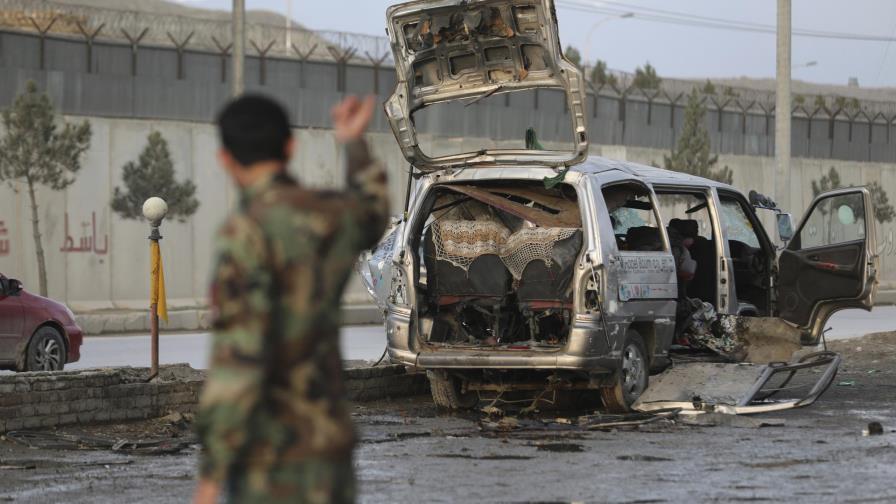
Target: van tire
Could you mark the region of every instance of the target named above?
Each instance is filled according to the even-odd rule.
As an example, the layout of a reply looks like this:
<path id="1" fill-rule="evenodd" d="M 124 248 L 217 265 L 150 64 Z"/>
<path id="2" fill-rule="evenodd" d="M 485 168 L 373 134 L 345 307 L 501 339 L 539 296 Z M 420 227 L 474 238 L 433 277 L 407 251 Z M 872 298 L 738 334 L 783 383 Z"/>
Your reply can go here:
<path id="1" fill-rule="evenodd" d="M 470 410 L 476 407 L 479 402 L 479 395 L 473 392 L 461 393 L 461 384 L 459 380 L 450 376 L 447 372 L 437 370 L 435 371 L 427 371 L 427 377 L 429 381 L 433 400 L 436 406 L 440 408 L 453 411 L 466 410 Z"/>
<path id="2" fill-rule="evenodd" d="M 638 332 L 630 328 L 626 334 L 621 361 L 616 375 L 615 384 L 609 387 L 604 387 L 600 389 L 602 399 L 606 410 L 612 413 L 627 413 L 632 411 L 631 407 L 649 386 L 649 359 L 643 339 Z"/>

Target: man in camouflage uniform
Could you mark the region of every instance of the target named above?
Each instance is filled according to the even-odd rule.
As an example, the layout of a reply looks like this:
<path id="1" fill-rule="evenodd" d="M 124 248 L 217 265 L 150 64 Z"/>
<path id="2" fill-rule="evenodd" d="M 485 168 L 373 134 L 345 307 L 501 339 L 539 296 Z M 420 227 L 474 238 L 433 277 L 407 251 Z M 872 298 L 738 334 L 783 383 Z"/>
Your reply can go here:
<path id="1" fill-rule="evenodd" d="M 246 503 L 311 502 L 354 502 L 355 485 L 352 462 L 355 435 L 343 389 L 342 362 L 339 348 L 340 304 L 343 291 L 360 251 L 372 247 L 384 231 L 389 216 L 385 172 L 371 158 L 362 137 L 374 112 L 374 101 L 349 98 L 333 110 L 334 136 L 344 145 L 347 158 L 347 190 L 343 192 L 317 192 L 302 188 L 285 170 L 295 148 L 285 111 L 269 99 L 248 95 L 229 104 L 218 118 L 222 143 L 218 160 L 242 191 L 239 207 L 226 221 L 217 236 L 211 293 L 214 312 L 214 335 L 211 366 L 201 400 L 197 426 L 203 446 L 196 503 L 215 503 L 222 492 L 232 502 Z"/>

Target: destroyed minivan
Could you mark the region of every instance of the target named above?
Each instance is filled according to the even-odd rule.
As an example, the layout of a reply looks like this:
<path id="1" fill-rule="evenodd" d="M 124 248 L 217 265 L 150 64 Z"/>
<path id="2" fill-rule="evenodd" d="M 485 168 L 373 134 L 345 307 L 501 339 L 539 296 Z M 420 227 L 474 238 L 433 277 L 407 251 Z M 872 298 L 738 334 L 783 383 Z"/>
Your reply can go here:
<path id="1" fill-rule="evenodd" d="M 426 370 L 436 405 L 452 409 L 473 408 L 483 392 L 570 390 L 599 395 L 609 411 L 627 411 L 648 386 L 649 377 L 670 365 L 670 348 L 679 336 L 682 303 L 695 300 L 710 304 L 719 314 L 780 318 L 799 330 L 804 345 L 816 345 L 831 314 L 845 308 L 871 309 L 876 282 L 875 230 L 870 195 L 865 188 L 843 189 L 818 196 L 795 231 L 791 217 L 756 192 L 748 197 L 729 185 L 663 169 L 589 156 L 582 72 L 562 55 L 552 0 L 426 0 L 395 5 L 388 10 L 388 31 L 395 54 L 399 85 L 384 107 L 401 149 L 419 177 L 407 210 L 391 234 L 358 265 L 370 291 L 378 300 L 385 316 L 389 356 L 393 362 Z M 470 153 L 434 155 L 425 152 L 417 133 L 415 115 L 439 104 L 468 105 L 499 94 L 550 89 L 564 92 L 572 129 L 567 149 L 542 148 L 523 124 L 518 125 L 529 144 L 518 149 L 480 149 Z M 777 227 L 780 249 L 761 225 L 764 212 Z"/>

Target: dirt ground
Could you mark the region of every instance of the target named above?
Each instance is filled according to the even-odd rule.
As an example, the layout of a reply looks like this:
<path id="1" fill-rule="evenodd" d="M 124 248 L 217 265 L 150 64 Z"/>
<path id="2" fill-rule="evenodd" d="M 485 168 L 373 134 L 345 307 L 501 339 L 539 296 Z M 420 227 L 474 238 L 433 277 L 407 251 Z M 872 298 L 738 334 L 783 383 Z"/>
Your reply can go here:
<path id="1" fill-rule="evenodd" d="M 719 426 L 699 427 L 668 420 L 632 429 L 589 430 L 549 420 L 593 413 L 589 410 L 570 413 L 545 412 L 525 420 L 508 432 L 494 431 L 479 414 L 451 415 L 438 412 L 426 397 L 360 405 L 353 412 L 363 438 L 355 456 L 362 502 L 614 502 L 637 503 L 688 502 L 896 502 L 896 332 L 831 343 L 830 348 L 843 354 L 844 363 L 834 385 L 820 401 L 809 408 L 762 416 L 772 427 Z M 57 444 L 49 448 L 29 448 L 8 439 L 0 440 L 0 502 L 69 503 L 166 503 L 187 501 L 192 491 L 197 453 L 187 418 L 173 417 L 157 421 L 46 432 L 30 439 L 35 445 Z M 129 439 L 130 445 L 92 450 L 72 449 L 98 443 L 96 438 L 108 440 Z M 884 435 L 866 437 L 861 433 L 871 421 L 883 424 Z M 134 441 L 165 440 L 134 447 Z"/>

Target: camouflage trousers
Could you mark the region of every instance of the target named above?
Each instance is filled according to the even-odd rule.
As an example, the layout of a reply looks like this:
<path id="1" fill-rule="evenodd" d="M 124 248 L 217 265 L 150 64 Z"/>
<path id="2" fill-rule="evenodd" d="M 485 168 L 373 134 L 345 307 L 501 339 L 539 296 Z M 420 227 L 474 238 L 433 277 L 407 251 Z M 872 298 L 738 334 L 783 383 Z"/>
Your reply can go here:
<path id="1" fill-rule="evenodd" d="M 307 460 L 291 463 L 286 463 L 275 467 L 257 468 L 246 468 L 234 475 L 230 483 L 227 502 L 231 504 L 277 504 L 281 503 L 300 504 L 354 504 L 356 497 L 356 484 L 351 457 L 343 461 L 329 460 Z"/>

